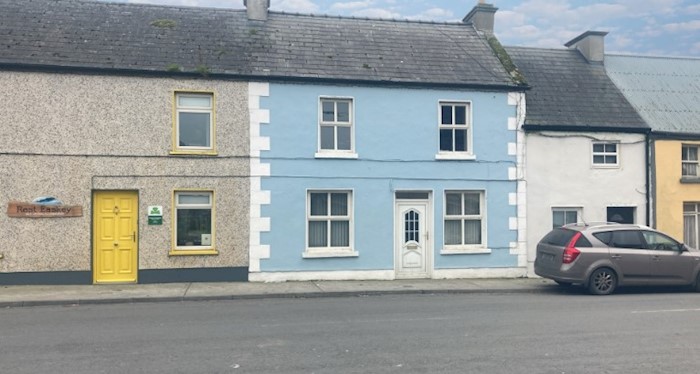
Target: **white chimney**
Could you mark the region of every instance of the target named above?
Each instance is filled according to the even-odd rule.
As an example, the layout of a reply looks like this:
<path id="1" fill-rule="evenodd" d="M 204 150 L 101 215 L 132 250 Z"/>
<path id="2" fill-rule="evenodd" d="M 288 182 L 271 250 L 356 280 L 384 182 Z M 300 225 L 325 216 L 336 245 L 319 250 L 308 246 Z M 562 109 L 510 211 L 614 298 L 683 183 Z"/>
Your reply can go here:
<path id="1" fill-rule="evenodd" d="M 267 20 L 268 16 L 268 9 L 270 4 L 270 0 L 244 0 L 244 5 L 247 9 L 247 15 L 249 20 L 258 20 L 263 21 Z"/>
<path id="2" fill-rule="evenodd" d="M 595 31 L 587 31 L 573 39 L 564 45 L 570 49 L 576 49 L 585 57 L 588 62 L 604 62 L 604 38 L 609 32 Z"/>
<path id="3" fill-rule="evenodd" d="M 495 14 L 498 9 L 494 5 L 485 3 L 484 0 L 480 0 L 478 4 L 465 16 L 462 22 L 468 24 L 472 24 L 477 31 L 492 35 L 494 30 L 494 22 Z"/>

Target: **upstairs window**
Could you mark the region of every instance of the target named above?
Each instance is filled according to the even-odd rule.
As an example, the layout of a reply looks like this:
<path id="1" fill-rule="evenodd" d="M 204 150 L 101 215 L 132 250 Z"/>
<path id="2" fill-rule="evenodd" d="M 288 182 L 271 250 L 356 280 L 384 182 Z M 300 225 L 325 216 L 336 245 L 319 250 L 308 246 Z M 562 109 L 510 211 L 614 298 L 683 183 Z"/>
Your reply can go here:
<path id="1" fill-rule="evenodd" d="M 698 177 L 698 146 L 684 145 L 682 148 L 682 176 L 687 177 Z"/>
<path id="2" fill-rule="evenodd" d="M 353 150 L 353 99 L 327 98 L 323 98 L 320 100 L 319 143 L 319 153 L 351 153 Z"/>
<path id="3" fill-rule="evenodd" d="M 471 153 L 471 129 L 470 118 L 471 116 L 469 103 L 441 102 L 439 106 L 440 110 L 439 128 L 440 148 L 440 153 Z"/>
<path id="4" fill-rule="evenodd" d="M 592 145 L 592 161 L 594 166 L 619 166 L 619 157 L 618 152 L 619 144 L 615 142 L 594 142 Z"/>
<path id="5" fill-rule="evenodd" d="M 213 94 L 207 93 L 203 94 L 197 93 L 191 93 L 179 92 L 175 94 L 175 106 L 176 116 L 175 133 L 174 137 L 175 143 L 174 150 L 182 152 L 209 153 L 214 151 L 214 147 Z"/>

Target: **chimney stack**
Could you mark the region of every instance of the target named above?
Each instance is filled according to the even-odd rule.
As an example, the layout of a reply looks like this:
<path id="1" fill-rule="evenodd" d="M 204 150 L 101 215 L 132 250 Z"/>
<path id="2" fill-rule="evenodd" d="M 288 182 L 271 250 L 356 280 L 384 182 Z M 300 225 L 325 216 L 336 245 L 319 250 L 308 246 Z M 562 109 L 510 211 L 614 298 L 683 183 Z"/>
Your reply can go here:
<path id="1" fill-rule="evenodd" d="M 570 49 L 576 49 L 585 57 L 588 62 L 595 62 L 602 63 L 604 60 L 604 38 L 609 32 L 595 31 L 587 31 L 573 39 L 564 45 Z"/>
<path id="2" fill-rule="evenodd" d="M 466 24 L 472 24 L 477 31 L 482 32 L 488 35 L 493 35 L 495 14 L 498 9 L 491 4 L 484 3 L 484 0 L 479 0 L 479 2 L 464 18 L 462 22 Z"/>
<path id="3" fill-rule="evenodd" d="M 247 15 L 249 20 L 256 20 L 263 21 L 267 20 L 268 16 L 268 9 L 270 4 L 270 0 L 244 0 L 244 5 L 247 9 Z"/>

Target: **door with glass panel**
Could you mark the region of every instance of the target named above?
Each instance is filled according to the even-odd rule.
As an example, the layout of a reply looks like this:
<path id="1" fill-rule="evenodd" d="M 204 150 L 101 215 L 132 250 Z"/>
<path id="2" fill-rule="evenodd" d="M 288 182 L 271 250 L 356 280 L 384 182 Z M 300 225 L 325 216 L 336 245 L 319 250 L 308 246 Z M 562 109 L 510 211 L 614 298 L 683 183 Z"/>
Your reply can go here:
<path id="1" fill-rule="evenodd" d="M 395 226 L 396 278 L 429 278 L 431 269 L 430 264 L 430 249 L 428 233 L 428 218 L 427 220 L 428 205 L 428 201 L 396 201 L 396 207 Z"/>

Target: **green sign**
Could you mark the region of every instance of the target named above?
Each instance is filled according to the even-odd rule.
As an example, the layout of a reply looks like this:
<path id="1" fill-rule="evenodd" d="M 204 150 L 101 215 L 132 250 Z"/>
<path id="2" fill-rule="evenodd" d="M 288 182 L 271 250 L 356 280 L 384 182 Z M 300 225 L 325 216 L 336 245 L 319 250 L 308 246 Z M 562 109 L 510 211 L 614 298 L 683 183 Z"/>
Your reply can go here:
<path id="1" fill-rule="evenodd" d="M 148 225 L 162 225 L 162 216 L 149 216 L 148 219 Z"/>

